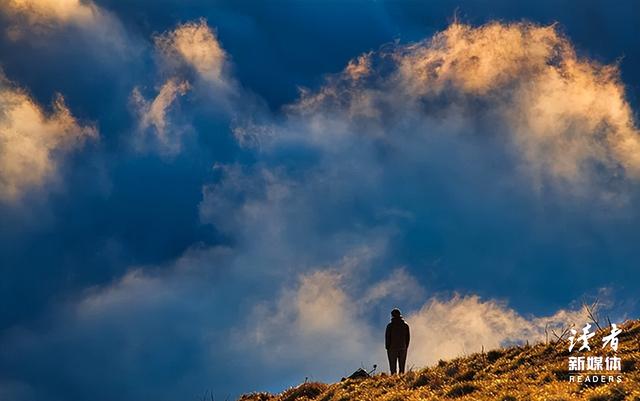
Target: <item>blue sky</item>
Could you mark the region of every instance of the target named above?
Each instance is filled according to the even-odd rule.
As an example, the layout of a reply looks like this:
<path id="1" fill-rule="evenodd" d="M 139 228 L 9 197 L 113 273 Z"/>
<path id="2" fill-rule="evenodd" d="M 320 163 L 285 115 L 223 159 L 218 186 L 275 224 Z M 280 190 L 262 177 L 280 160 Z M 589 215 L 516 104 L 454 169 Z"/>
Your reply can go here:
<path id="1" fill-rule="evenodd" d="M 392 307 L 400 306 L 418 336 L 409 359 L 416 367 L 475 350 L 538 337 L 546 323 L 561 325 L 581 320 L 580 302 L 598 297 L 614 320 L 638 315 L 636 294 L 639 214 L 640 139 L 637 119 L 640 89 L 640 7 L 635 1 L 543 1 L 514 3 L 509 1 L 186 2 L 30 0 L 0 5 L 0 233 L 0 398 L 10 400 L 195 399 L 209 390 L 221 398 L 255 390 L 276 391 L 309 378 L 334 381 L 363 365 L 383 364 L 380 335 Z"/>

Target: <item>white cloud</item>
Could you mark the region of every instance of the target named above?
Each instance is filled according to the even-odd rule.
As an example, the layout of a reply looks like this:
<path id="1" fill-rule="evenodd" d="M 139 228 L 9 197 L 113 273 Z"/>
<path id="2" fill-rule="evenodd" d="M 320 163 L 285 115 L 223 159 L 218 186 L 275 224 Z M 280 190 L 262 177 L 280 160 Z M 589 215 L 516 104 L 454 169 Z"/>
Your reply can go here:
<path id="1" fill-rule="evenodd" d="M 362 279 L 363 270 L 353 275 L 351 267 L 339 266 L 335 268 L 326 268 L 301 274 L 295 285 L 285 288 L 275 303 L 258 305 L 248 320 L 246 343 L 260 352 L 270 365 L 295 364 L 304 367 L 306 372 L 331 380 L 364 362 L 370 366 L 375 363 L 386 370 L 386 357 L 384 351 L 384 324 L 377 326 L 372 325 L 371 312 L 376 305 L 388 305 L 389 310 L 394 306 L 413 302 L 412 295 L 414 287 L 420 287 L 415 278 L 402 270 L 392 272 L 388 278 L 359 288 L 355 282 Z M 407 366 L 421 367 L 433 364 L 440 359 L 448 359 L 516 343 L 545 341 L 545 329 L 555 329 L 582 324 L 588 320 L 584 310 L 560 310 L 551 316 L 525 317 L 501 302 L 494 300 L 484 300 L 474 295 L 455 295 L 450 298 L 430 297 L 416 310 L 404 310 L 405 318 L 410 325 L 412 336 Z M 379 291 L 393 282 L 393 287 L 401 296 L 393 296 L 391 292 Z"/>
<path id="2" fill-rule="evenodd" d="M 82 146 L 85 141 L 98 139 L 98 131 L 92 126 L 79 124 L 65 104 L 62 96 L 58 95 L 55 99 L 50 113 L 45 112 L 29 95 L 26 91 L 15 86 L 5 78 L 0 77 L 0 147 L 0 199 L 14 201 L 18 199 L 28 190 L 40 187 L 48 181 L 55 178 L 64 155 Z"/>
<path id="3" fill-rule="evenodd" d="M 441 359 L 448 359 L 483 350 L 494 349 L 506 344 L 530 342 L 531 344 L 546 340 L 545 329 L 554 329 L 559 333 L 563 332 L 559 328 L 583 324 L 588 320 L 584 310 L 560 310 L 550 316 L 526 318 L 503 303 L 493 300 L 483 300 L 476 295 L 464 296 L 457 295 L 449 299 L 432 298 L 425 303 L 422 308 L 409 314 L 406 319 L 411 323 L 414 338 L 411 361 L 419 366 L 432 364 Z M 555 339 L 549 331 L 550 340 Z"/>
<path id="4" fill-rule="evenodd" d="M 247 327 L 242 329 L 244 334 L 238 347 L 243 348 L 248 346 L 267 361 L 267 365 L 278 369 L 284 366 L 296 366 L 301 369 L 318 374 L 325 374 L 329 371 L 336 371 L 364 361 L 369 362 L 371 354 L 376 355 L 375 349 L 369 349 L 375 338 L 368 323 L 359 317 L 359 306 L 348 291 L 347 283 L 356 279 L 366 266 L 375 250 L 363 248 L 346 257 L 334 268 L 319 269 L 299 276 L 295 285 L 289 288 L 285 287 L 275 304 L 263 303 L 257 305 L 246 323 Z"/>
<path id="5" fill-rule="evenodd" d="M 424 297 L 424 290 L 413 276 L 404 268 L 397 268 L 392 271 L 389 277 L 370 286 L 359 301 L 366 306 L 371 303 L 377 302 L 381 300 L 396 300 L 406 302 L 419 300 Z"/>

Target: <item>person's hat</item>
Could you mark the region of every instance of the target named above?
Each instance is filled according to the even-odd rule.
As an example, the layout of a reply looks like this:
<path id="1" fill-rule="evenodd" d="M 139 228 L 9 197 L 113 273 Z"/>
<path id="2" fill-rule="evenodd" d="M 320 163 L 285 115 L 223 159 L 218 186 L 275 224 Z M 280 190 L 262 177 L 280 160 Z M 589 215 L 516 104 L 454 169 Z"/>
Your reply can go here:
<path id="1" fill-rule="evenodd" d="M 394 308 L 391 312 L 391 316 L 394 317 L 402 317 L 401 312 L 398 308 Z"/>

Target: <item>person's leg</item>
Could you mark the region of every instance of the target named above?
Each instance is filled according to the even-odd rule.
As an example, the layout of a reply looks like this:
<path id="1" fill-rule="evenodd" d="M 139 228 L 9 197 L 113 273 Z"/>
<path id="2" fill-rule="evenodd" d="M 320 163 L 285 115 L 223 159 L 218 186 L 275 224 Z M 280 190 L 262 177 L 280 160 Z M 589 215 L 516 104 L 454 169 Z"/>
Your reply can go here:
<path id="1" fill-rule="evenodd" d="M 407 350 L 405 349 L 403 350 L 399 350 L 397 354 L 398 355 L 399 369 L 400 374 L 404 373 L 405 371 L 405 366 L 407 354 Z"/>
<path id="2" fill-rule="evenodd" d="M 387 350 L 388 359 L 389 361 L 390 371 L 391 375 L 396 373 L 397 358 L 398 360 L 397 352 L 393 350 Z"/>

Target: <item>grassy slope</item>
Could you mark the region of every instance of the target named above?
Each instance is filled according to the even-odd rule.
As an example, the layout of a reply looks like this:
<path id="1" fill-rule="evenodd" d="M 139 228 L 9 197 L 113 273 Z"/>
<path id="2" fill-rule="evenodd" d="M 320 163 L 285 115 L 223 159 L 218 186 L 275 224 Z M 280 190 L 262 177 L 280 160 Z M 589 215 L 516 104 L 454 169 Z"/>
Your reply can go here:
<path id="1" fill-rule="evenodd" d="M 482 400 L 509 401 L 523 400 L 540 401 L 562 400 L 617 401 L 627 400 L 640 401 L 640 321 L 627 321 L 622 327 L 617 355 L 622 358 L 623 382 L 601 384 L 569 383 L 567 367 L 568 359 L 567 341 L 551 344 L 541 344 L 501 349 L 440 362 L 435 366 L 397 376 L 390 376 L 383 373 L 366 380 L 349 380 L 329 385 L 321 383 L 307 383 L 287 390 L 280 394 L 254 393 L 241 396 L 240 401 L 356 401 L 377 400 L 390 401 L 413 400 L 454 400 L 459 401 Z M 603 333 L 597 333 L 591 341 L 593 352 L 578 354 L 574 351 L 573 356 L 598 355 Z"/>

